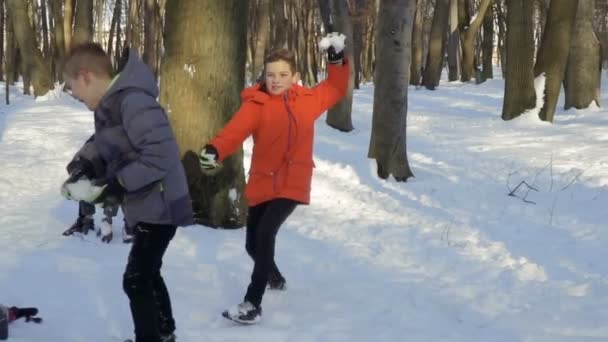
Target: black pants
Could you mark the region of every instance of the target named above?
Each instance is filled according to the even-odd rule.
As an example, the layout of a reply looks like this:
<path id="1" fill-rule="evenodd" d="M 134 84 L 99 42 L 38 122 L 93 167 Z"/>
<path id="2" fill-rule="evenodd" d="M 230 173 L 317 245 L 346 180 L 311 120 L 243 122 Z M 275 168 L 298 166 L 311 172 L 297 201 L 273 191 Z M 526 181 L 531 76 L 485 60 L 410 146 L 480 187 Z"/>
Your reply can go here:
<path id="1" fill-rule="evenodd" d="M 270 273 L 281 276 L 280 272 L 274 260 L 276 236 L 280 227 L 287 218 L 299 203 L 291 199 L 278 198 L 249 208 L 247 223 L 246 242 L 246 248 L 247 252 L 252 258 L 254 262 L 254 266 L 251 278 L 251 282 L 248 287 L 245 299 L 255 305 L 260 307 Z"/>
<path id="2" fill-rule="evenodd" d="M 136 226 L 134 240 L 132 245 L 123 279 L 123 288 L 130 301 L 130 306 L 135 330 L 136 342 L 160 342 L 160 334 L 167 335 L 175 332 L 175 322 L 173 318 L 170 297 L 160 272 L 162 264 L 162 258 L 171 240 L 177 231 L 175 226 L 140 223 Z"/>

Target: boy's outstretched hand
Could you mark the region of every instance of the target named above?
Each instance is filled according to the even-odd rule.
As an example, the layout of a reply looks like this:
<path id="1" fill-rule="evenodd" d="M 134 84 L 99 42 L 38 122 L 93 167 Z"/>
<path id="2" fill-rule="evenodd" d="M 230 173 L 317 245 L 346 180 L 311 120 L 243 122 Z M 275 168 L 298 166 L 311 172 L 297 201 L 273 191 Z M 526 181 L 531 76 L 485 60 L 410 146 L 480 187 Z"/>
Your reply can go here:
<path id="1" fill-rule="evenodd" d="M 342 63 L 344 56 L 344 49 L 345 45 L 344 42 L 346 37 L 343 33 L 333 32 L 328 34 L 323 38 L 319 44 L 320 49 L 323 51 L 327 51 L 328 55 L 328 62 L 332 64 L 337 64 Z"/>
<path id="2" fill-rule="evenodd" d="M 212 171 L 216 169 L 219 165 L 217 162 L 218 158 L 218 153 L 216 149 L 213 145 L 205 145 L 201 151 L 199 157 L 199 163 L 202 170 L 204 172 Z"/>

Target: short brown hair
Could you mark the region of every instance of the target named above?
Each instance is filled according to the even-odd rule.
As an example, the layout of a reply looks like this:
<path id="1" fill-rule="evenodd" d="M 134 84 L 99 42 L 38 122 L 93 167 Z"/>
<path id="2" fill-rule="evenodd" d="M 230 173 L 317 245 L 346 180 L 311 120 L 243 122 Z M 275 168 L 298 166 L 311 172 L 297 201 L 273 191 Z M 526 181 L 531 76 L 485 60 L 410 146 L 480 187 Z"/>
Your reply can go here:
<path id="1" fill-rule="evenodd" d="M 284 61 L 288 63 L 293 74 L 296 72 L 296 60 L 295 53 L 287 49 L 283 48 L 276 48 L 269 51 L 266 55 L 264 59 L 264 70 L 266 65 L 266 64 L 279 61 Z"/>
<path id="2" fill-rule="evenodd" d="M 76 78 L 81 70 L 85 70 L 89 71 L 97 76 L 102 76 L 112 77 L 113 73 L 113 69 L 111 61 L 109 57 L 103 49 L 100 44 L 91 42 L 87 42 L 75 45 L 74 45 L 65 56 L 63 64 L 63 73 L 71 78 Z"/>

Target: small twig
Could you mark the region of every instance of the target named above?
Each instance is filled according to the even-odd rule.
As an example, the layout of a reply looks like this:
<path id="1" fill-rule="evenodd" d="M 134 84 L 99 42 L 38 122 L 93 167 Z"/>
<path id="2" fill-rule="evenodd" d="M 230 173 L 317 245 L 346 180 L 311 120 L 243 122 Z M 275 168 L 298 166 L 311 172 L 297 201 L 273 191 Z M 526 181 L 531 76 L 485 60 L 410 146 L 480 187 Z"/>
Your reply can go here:
<path id="1" fill-rule="evenodd" d="M 577 180 L 585 171 L 586 170 L 583 170 L 577 174 L 567 185 L 560 190 L 560 191 L 564 191 L 565 190 Z"/>
<path id="2" fill-rule="evenodd" d="M 554 217 L 554 212 L 557 200 L 557 198 L 558 200 L 557 195 L 554 200 L 553 204 L 550 210 L 550 214 L 549 225 L 552 225 L 553 215 Z"/>
<path id="3" fill-rule="evenodd" d="M 549 191 L 552 192 L 553 184 L 554 184 L 553 175 L 553 153 L 551 154 L 550 165 L 550 187 Z"/>
<path id="4" fill-rule="evenodd" d="M 528 191 L 524 197 L 522 199 L 524 202 L 529 203 L 536 204 L 535 202 L 527 200 L 527 197 L 530 189 L 531 190 L 538 192 L 538 189 L 529 185 L 526 181 L 522 181 L 507 195 L 511 196 L 516 197 L 515 192 L 523 185 L 525 185 L 527 187 Z"/>

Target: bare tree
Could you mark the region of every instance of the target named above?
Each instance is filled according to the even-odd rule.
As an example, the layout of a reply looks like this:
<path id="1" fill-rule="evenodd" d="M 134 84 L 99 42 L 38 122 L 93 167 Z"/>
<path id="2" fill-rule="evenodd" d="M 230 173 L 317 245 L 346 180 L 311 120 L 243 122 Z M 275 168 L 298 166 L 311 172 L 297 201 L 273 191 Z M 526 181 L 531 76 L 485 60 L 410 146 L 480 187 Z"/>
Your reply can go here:
<path id="1" fill-rule="evenodd" d="M 444 62 L 445 48 L 449 9 L 449 0 L 436 0 L 430 37 L 427 61 L 423 77 L 423 84 L 427 89 L 432 90 L 439 85 L 442 67 Z"/>
<path id="2" fill-rule="evenodd" d="M 65 50 L 69 50 L 72 44 L 73 25 L 74 15 L 74 10 L 75 0 L 65 0 L 63 7 L 63 16 L 64 20 L 63 23 Z M 61 9 L 61 1 L 59 1 L 59 9 Z"/>
<path id="3" fill-rule="evenodd" d="M 549 9 L 546 26 L 544 30 L 542 42 L 539 49 L 534 70 L 535 77 L 545 73 L 546 78 L 543 105 L 539 115 L 542 120 L 552 122 L 554 117 L 555 110 L 562 82 L 564 78 L 570 47 L 573 26 L 578 5 L 578 0 L 552 0 Z"/>
<path id="4" fill-rule="evenodd" d="M 329 6 L 324 6 L 320 3 L 321 13 L 328 10 L 330 12 L 321 16 L 327 18 L 326 27 L 326 32 L 337 31 L 346 35 L 346 39 L 345 56 L 352 61 L 353 51 L 351 44 L 348 42 L 352 42 L 353 30 L 352 20 L 346 0 L 333 0 L 326 2 Z M 349 132 L 353 130 L 352 119 L 352 99 L 354 84 L 354 78 L 350 77 L 347 95 L 341 101 L 328 111 L 326 122 L 329 126 L 340 131 Z M 352 76 L 354 72 L 353 62 L 349 63 Z"/>
<path id="5" fill-rule="evenodd" d="M 482 62 L 482 81 L 493 78 L 493 67 L 494 43 L 494 10 L 492 5 L 490 5 L 487 10 L 484 18 L 483 25 L 483 30 L 482 53 L 483 57 Z"/>
<path id="6" fill-rule="evenodd" d="M 287 18 L 287 12 L 286 7 L 285 0 L 270 0 L 271 9 L 271 30 L 272 34 L 271 39 L 271 48 L 287 47 L 287 36 L 288 31 L 286 29 L 289 24 Z"/>
<path id="7" fill-rule="evenodd" d="M 487 10 L 491 4 L 491 0 L 480 0 L 479 8 L 473 20 L 462 29 L 462 48 L 461 81 L 466 82 L 470 81 L 473 76 L 475 51 L 474 47 L 475 39 L 482 24 Z"/>
<path id="8" fill-rule="evenodd" d="M 94 7 L 93 0 L 76 0 L 76 11 L 74 27 L 74 31 L 72 39 L 72 44 L 76 44 L 93 41 L 93 11 Z"/>
<path id="9" fill-rule="evenodd" d="M 198 161 L 198 152 L 226 123 L 239 106 L 241 92 L 245 80 L 247 1 L 239 0 L 217 1 L 167 1 L 164 37 L 165 53 L 162 64 L 161 93 L 160 100 L 167 110 L 183 157 L 197 222 L 212 227 L 236 228 L 245 225 L 246 203 L 243 195 L 244 179 L 242 152 L 237 153 L 224 162 L 222 171 L 214 176 L 202 175 Z M 207 70 L 222 70 L 221 77 Z M 230 194 L 236 190 L 237 195 Z"/>
<path id="10" fill-rule="evenodd" d="M 145 0 L 145 17 L 144 40 L 144 52 L 143 57 L 145 62 L 149 66 L 156 76 L 158 76 L 159 54 L 159 34 L 161 30 L 161 25 L 160 8 L 158 0 Z"/>
<path id="11" fill-rule="evenodd" d="M 250 2 L 254 4 L 257 2 L 252 11 L 250 11 L 251 21 L 253 28 L 251 31 L 251 35 L 253 40 L 250 45 L 251 53 L 251 83 L 255 82 L 260 75 L 263 65 L 264 56 L 270 41 L 270 0 L 255 0 Z"/>
<path id="12" fill-rule="evenodd" d="M 422 80 L 423 60 L 423 34 L 425 14 L 426 0 L 417 0 L 415 19 L 412 32 L 412 58 L 410 68 L 410 85 L 420 85 Z"/>
<path id="13" fill-rule="evenodd" d="M 458 0 L 450 0 L 449 9 L 449 25 L 448 48 L 448 81 L 456 81 L 459 79 L 460 69 L 460 62 L 462 58 L 462 55 L 460 47 L 460 32 L 459 28 L 458 5 Z"/>
<path id="14" fill-rule="evenodd" d="M 502 116 L 503 120 L 509 120 L 521 115 L 524 111 L 535 107 L 536 101 L 536 96 L 534 88 L 534 54 L 533 3 L 528 0 L 507 0 L 507 42 L 507 58 L 505 78 L 505 92 L 503 104 Z"/>
<path id="15" fill-rule="evenodd" d="M 599 107 L 600 93 L 601 65 L 601 58 L 600 43 L 594 35 L 593 26 L 593 18 L 595 6 L 595 0 L 587 0 L 583 1 L 579 1 L 571 42 L 571 46 L 566 71 L 564 83 L 565 97 L 565 109 L 573 107 L 580 109 L 586 108 L 594 101 Z"/>
<path id="16" fill-rule="evenodd" d="M 376 159 L 378 176 L 382 179 L 387 179 L 391 174 L 398 181 L 404 181 L 413 176 L 407 160 L 406 141 L 407 106 L 407 93 L 409 81 L 409 66 L 411 55 L 410 43 L 416 4 L 414 0 L 381 0 L 380 4 L 376 42 L 377 46 L 376 67 L 374 80 L 375 86 L 373 111 L 372 130 L 368 157 Z"/>
<path id="17" fill-rule="evenodd" d="M 6 0 L 16 40 L 21 52 L 22 61 L 24 70 L 31 78 L 32 83 L 34 87 L 34 96 L 40 96 L 46 94 L 53 86 L 51 74 L 47 64 L 43 60 L 42 54 L 37 45 L 36 40 L 35 32 L 28 19 L 27 6 L 27 2 L 20 0 Z"/>

